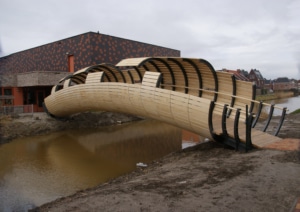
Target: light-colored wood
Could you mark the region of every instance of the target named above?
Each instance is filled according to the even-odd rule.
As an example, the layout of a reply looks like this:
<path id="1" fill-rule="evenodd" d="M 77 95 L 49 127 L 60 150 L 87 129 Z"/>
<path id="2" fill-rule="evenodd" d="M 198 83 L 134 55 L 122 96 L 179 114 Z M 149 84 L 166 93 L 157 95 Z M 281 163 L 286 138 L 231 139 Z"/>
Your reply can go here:
<path id="1" fill-rule="evenodd" d="M 65 80 L 63 84 L 63 88 L 69 87 L 70 79 L 66 79 L 68 80 Z"/>
<path id="2" fill-rule="evenodd" d="M 84 72 L 90 67 L 87 67 L 83 68 L 73 73 L 75 74 L 72 75 L 76 75 Z"/>
<path id="3" fill-rule="evenodd" d="M 56 91 L 56 89 L 58 85 L 54 85 L 56 86 L 53 86 L 51 90 L 51 94 L 54 94 Z"/>
<path id="4" fill-rule="evenodd" d="M 117 68 L 119 66 L 123 67 L 122 66 L 124 67 L 125 65 L 125 67 L 128 66 L 137 66 L 142 62 L 147 59 L 149 58 L 147 57 L 144 57 L 140 58 L 130 58 L 121 60 L 120 62 L 116 64 Z"/>
<path id="5" fill-rule="evenodd" d="M 100 83 L 102 81 L 103 73 L 104 72 L 95 72 L 93 73 L 89 73 L 86 79 L 86 83 L 85 81 L 86 84 L 95 83 Z"/>
<path id="6" fill-rule="evenodd" d="M 217 98 L 213 112 L 213 121 L 214 133 L 221 135 L 222 131 L 221 123 L 224 104 L 228 104 L 228 110 L 231 110 L 231 115 L 226 120 L 227 131 L 230 137 L 234 138 L 234 120 L 237 109 L 241 109 L 239 124 L 239 136 L 242 142 L 246 142 L 245 107 L 253 102 L 257 105 L 258 101 L 253 100 L 252 87 L 252 83 L 236 80 L 236 95 L 232 95 L 234 87 L 231 73 L 215 72 L 208 62 L 200 59 L 182 58 L 146 58 L 132 58 L 123 60 L 114 67 L 103 64 L 93 67 L 87 72 L 89 66 L 76 72 L 70 77 L 62 79 L 64 83 L 63 89 L 59 90 L 54 86 L 51 91 L 51 95 L 45 98 L 45 104 L 49 112 L 54 115 L 60 117 L 66 116 L 81 112 L 87 111 L 108 110 L 114 112 L 119 112 L 128 113 L 160 120 L 199 134 L 210 139 L 213 139 L 209 129 L 209 122 L 208 118 L 211 102 L 217 94 Z M 252 128 L 252 141 L 254 146 L 263 148 L 267 144 L 280 140 L 279 138 L 257 130 Z M 132 68 L 122 71 L 125 82 L 118 67 L 130 66 Z M 71 80 L 75 85 L 68 86 Z M 198 97 L 200 92 L 202 92 L 202 96 Z M 235 103 L 231 106 L 233 98 Z M 217 91 L 216 83 L 219 86 Z M 180 67 L 177 63 L 181 63 Z"/>

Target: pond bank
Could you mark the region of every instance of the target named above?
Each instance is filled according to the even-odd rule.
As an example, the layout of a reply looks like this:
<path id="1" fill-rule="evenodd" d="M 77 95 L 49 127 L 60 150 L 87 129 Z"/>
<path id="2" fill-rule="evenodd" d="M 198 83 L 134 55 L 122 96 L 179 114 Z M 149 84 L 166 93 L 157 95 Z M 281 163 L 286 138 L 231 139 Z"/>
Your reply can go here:
<path id="1" fill-rule="evenodd" d="M 277 92 L 279 93 L 274 93 L 262 95 L 257 95 L 256 98 L 257 101 L 266 101 L 278 99 L 287 98 L 293 97 L 296 95 L 292 92 Z"/>
<path id="2" fill-rule="evenodd" d="M 49 116 L 45 113 L 22 114 L 14 116 L 0 116 L 0 124 L 1 128 L 0 135 L 0 144 L 9 142 L 16 138 L 28 136 L 39 135 L 47 133 L 59 131 L 67 129 L 81 129 L 88 128 L 86 129 L 97 128 L 103 126 L 115 125 L 117 124 L 141 120 L 141 118 L 134 116 L 126 114 L 107 112 L 88 112 L 74 115 L 67 119 L 55 119 Z"/>
<path id="3" fill-rule="evenodd" d="M 287 151 L 265 149 L 261 150 L 253 150 L 248 153 L 238 152 L 225 148 L 214 142 L 206 142 L 197 146 L 173 153 L 159 160 L 154 161 L 146 167 L 139 167 L 132 173 L 117 178 L 93 188 L 77 192 L 76 194 L 62 198 L 34 209 L 33 211 L 158 211 L 241 211 L 289 211 L 300 196 L 300 154 L 299 150 Z M 138 118 L 125 115 L 121 120 L 123 114 L 117 115 L 110 113 L 99 113 L 97 119 L 95 115 L 88 113 L 65 121 L 55 120 L 42 114 L 36 114 L 32 117 L 5 118 L 1 120 L 1 134 L 6 141 L 14 137 L 38 134 L 74 127 L 83 128 L 98 127 L 102 125 L 138 120 Z M 285 138 L 292 138 L 299 139 L 300 119 L 300 114 L 288 114 L 279 136 Z M 271 131 L 278 123 L 278 119 L 273 119 L 269 128 Z M 104 119 L 99 121 L 100 116 Z M 263 126 L 264 122 L 258 123 Z"/>
<path id="4" fill-rule="evenodd" d="M 254 150 L 246 154 L 229 149 L 225 149 L 214 142 L 208 142 L 200 145 L 171 154 L 150 164 L 145 168 L 139 168 L 132 173 L 125 175 L 93 188 L 78 192 L 73 195 L 59 199 L 35 209 L 32 211 L 158 211 L 290 211 L 294 206 L 297 199 L 300 195 L 300 166 L 299 151 Z"/>

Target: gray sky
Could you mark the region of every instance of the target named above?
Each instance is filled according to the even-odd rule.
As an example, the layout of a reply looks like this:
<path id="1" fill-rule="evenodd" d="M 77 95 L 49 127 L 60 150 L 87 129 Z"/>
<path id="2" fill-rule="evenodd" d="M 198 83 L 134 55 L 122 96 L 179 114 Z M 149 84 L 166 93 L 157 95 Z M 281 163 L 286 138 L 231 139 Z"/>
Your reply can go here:
<path id="1" fill-rule="evenodd" d="M 0 0 L 0 44 L 2 48 L 2 56 L 10 54 L 90 31 L 96 32 L 152 44 L 159 45 L 180 50 L 182 57 L 202 58 L 207 60 L 217 69 L 244 69 L 249 71 L 252 67 L 260 70 L 263 76 L 268 79 L 273 79 L 279 77 L 300 78 L 300 0 L 294 0 L 183 0 L 111 0 L 107 1 L 99 0 L 49 0 L 45 1 L 39 0 Z"/>

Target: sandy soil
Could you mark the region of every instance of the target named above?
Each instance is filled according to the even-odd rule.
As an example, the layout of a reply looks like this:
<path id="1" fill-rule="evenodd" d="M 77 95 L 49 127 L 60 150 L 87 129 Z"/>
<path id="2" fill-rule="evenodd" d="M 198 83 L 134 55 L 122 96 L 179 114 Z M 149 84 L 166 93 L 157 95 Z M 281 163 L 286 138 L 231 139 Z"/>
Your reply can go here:
<path id="1" fill-rule="evenodd" d="M 253 150 L 247 153 L 234 151 L 214 142 L 207 142 L 169 155 L 150 164 L 145 168 L 139 168 L 134 172 L 93 188 L 81 191 L 71 196 L 62 198 L 35 209 L 32 211 L 290 211 L 295 205 L 296 200 L 300 197 L 300 150 L 286 151 L 263 149 L 265 150 Z M 31 121 L 39 123 L 34 130 L 39 129 L 41 133 L 51 130 L 62 129 L 66 126 L 57 126 L 59 121 L 49 120 L 43 121 L 44 117 L 32 118 L 22 123 L 23 118 L 12 120 L 2 120 L 1 134 L 8 142 L 9 134 L 8 125 L 17 123 L 22 124 L 27 123 L 27 130 L 36 124 Z M 300 138 L 299 133 L 300 126 L 299 115 L 291 115 L 287 117 L 280 136 L 287 138 Z M 85 116 L 76 116 L 73 120 L 63 121 L 63 125 L 75 127 L 89 127 Z M 275 119 L 271 122 L 270 130 L 275 129 L 279 121 Z M 94 128 L 101 124 L 98 119 L 94 119 Z M 116 115 L 111 124 L 121 120 Z M 113 116 L 106 113 L 107 121 L 111 120 Z M 42 123 L 48 124 L 52 126 L 44 127 Z M 129 116 L 122 121 L 130 121 Z M 14 136 L 22 136 L 21 132 Z M 263 121 L 259 125 L 264 126 Z M 85 115 L 90 118 L 90 114 Z"/>
<path id="2" fill-rule="evenodd" d="M 128 175 L 120 177 L 96 188 L 79 192 L 72 196 L 60 199 L 36 209 L 34 211 L 288 211 L 292 208 L 296 198 L 300 196 L 300 156 L 298 151 L 287 152 L 270 150 L 256 150 L 246 154 L 224 148 L 213 142 L 209 142 L 169 155 L 161 160 L 153 162 L 148 168 L 140 168 L 136 171 Z"/>

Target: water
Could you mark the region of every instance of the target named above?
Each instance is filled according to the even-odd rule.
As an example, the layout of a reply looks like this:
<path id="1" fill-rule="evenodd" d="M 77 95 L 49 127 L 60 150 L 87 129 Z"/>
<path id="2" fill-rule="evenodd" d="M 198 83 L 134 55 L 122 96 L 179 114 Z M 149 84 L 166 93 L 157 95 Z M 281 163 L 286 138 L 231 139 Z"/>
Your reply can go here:
<path id="1" fill-rule="evenodd" d="M 275 104 L 275 105 L 283 108 L 283 107 L 287 107 L 288 110 L 287 113 L 290 113 L 300 108 L 300 96 L 295 96 L 297 97 L 286 98 L 278 99 L 267 101 L 265 101 L 266 103 Z M 282 110 L 280 110 L 275 108 L 274 113 L 274 115 L 281 115 Z M 269 111 L 270 108 L 268 107 L 264 107 L 264 111 Z"/>
<path id="2" fill-rule="evenodd" d="M 149 120 L 143 121 L 111 127 L 104 127 L 100 129 L 76 131 L 67 131 L 49 134 L 42 136 L 29 137 L 15 140 L 11 143 L 0 145 L 0 211 L 25 211 L 55 199 L 75 193 L 76 191 L 95 186 L 116 177 L 134 170 L 138 162 L 148 163 L 170 153 L 181 149 L 181 130 L 166 124 L 160 122 Z"/>

